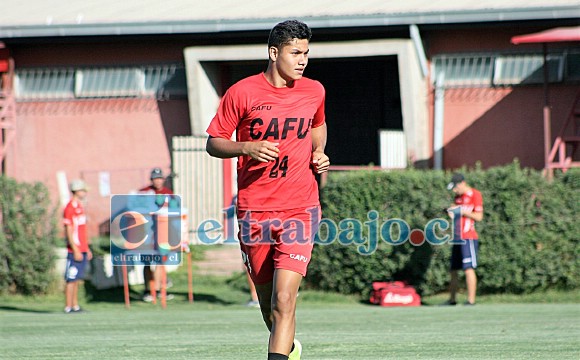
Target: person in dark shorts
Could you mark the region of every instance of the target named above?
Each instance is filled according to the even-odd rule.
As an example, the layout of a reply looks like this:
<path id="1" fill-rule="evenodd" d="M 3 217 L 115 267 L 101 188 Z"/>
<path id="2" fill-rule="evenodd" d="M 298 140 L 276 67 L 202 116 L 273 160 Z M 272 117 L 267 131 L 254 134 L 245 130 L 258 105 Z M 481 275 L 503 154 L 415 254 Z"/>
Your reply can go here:
<path id="1" fill-rule="evenodd" d="M 82 312 L 78 302 L 78 292 L 79 282 L 83 280 L 86 266 L 88 261 L 92 260 L 92 253 L 89 247 L 86 225 L 86 217 L 82 203 L 86 196 L 87 192 L 86 184 L 81 180 L 73 180 L 70 184 L 70 189 L 73 196 L 64 209 L 63 222 L 65 229 L 65 235 L 68 252 L 65 271 L 65 304 L 64 313 L 71 313 Z"/>
<path id="2" fill-rule="evenodd" d="M 448 210 L 449 215 L 453 218 L 458 213 L 461 218 L 459 223 L 462 244 L 454 244 L 452 249 L 450 281 L 450 297 L 447 304 L 455 305 L 458 286 L 458 271 L 463 270 L 465 274 L 467 287 L 468 298 L 465 305 L 475 305 L 477 286 L 477 277 L 475 271 L 478 265 L 477 260 L 479 244 L 478 234 L 475 228 L 475 222 L 483 220 L 483 202 L 481 193 L 476 189 L 469 186 L 463 174 L 455 173 L 452 178 L 447 188 L 455 193 L 454 203 Z"/>

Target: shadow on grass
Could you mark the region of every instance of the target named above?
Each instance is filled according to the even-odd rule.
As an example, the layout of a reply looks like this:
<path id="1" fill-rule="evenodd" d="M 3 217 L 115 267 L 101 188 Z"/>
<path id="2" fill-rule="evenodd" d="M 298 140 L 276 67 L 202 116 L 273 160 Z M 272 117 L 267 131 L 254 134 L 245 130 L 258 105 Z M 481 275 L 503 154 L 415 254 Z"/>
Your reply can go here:
<path id="1" fill-rule="evenodd" d="M 111 303 L 124 303 L 125 298 L 124 295 L 124 288 L 120 287 L 98 290 L 88 281 L 84 284 L 87 303 L 94 303 L 104 302 Z M 194 302 L 201 302 L 222 305 L 235 305 L 238 303 L 235 302 L 224 300 L 212 294 L 200 293 L 194 292 Z M 175 296 L 175 300 L 180 301 L 188 301 L 189 297 L 187 292 L 175 292 L 168 289 L 168 294 L 171 294 Z M 130 301 L 143 301 L 143 293 L 130 288 L 129 293 Z"/>
<path id="2" fill-rule="evenodd" d="M 92 303 L 100 302 L 117 303 L 124 303 L 124 291 L 123 287 L 118 287 L 107 289 L 103 289 L 99 290 L 89 281 L 85 281 L 84 286 L 85 294 L 87 302 Z M 141 294 L 136 292 L 137 291 L 130 290 L 130 298 L 132 301 L 137 300 L 141 300 Z"/>
<path id="3" fill-rule="evenodd" d="M 227 301 L 219 298 L 212 294 L 196 293 L 194 291 L 194 303 L 197 302 L 204 302 L 213 304 L 226 305 L 239 305 L 239 302 Z M 188 295 L 187 293 L 174 293 L 177 295 L 181 295 L 181 294 L 187 299 Z"/>
<path id="4" fill-rule="evenodd" d="M 56 311 L 40 310 L 32 309 L 16 307 L 12 306 L 0 306 L 0 311 L 2 310 L 9 311 L 13 311 L 31 313 L 48 314 L 53 313 Z"/>

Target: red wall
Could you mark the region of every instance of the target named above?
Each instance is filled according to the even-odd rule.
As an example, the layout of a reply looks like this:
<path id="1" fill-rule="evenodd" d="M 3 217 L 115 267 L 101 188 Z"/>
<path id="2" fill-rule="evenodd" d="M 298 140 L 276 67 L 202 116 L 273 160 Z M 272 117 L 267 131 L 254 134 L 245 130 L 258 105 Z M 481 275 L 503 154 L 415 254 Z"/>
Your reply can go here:
<path id="1" fill-rule="evenodd" d="M 162 63 L 183 61 L 183 49 L 191 42 L 165 40 L 165 41 L 150 42 L 139 39 L 127 39 L 122 41 L 118 40 L 114 42 L 99 42 L 43 43 L 32 43 L 24 45 L 11 46 L 10 51 L 16 62 L 16 67 L 53 66 L 76 66 L 85 65 L 116 66 L 120 65 Z"/>
<path id="2" fill-rule="evenodd" d="M 125 100 L 101 100 L 42 103 L 17 103 L 17 137 L 10 160 L 8 175 L 23 181 L 40 181 L 47 185 L 57 206 L 58 200 L 57 171 L 65 171 L 68 180 L 82 177 L 90 187 L 86 206 L 90 236 L 98 235 L 99 225 L 108 221 L 109 211 L 109 197 L 99 195 L 99 171 L 110 172 L 111 192 L 117 194 L 134 191 L 149 184 L 149 173 L 152 167 L 162 167 L 167 174 L 171 169 L 170 140 L 173 135 L 191 134 L 186 101 L 173 101 L 174 107 L 162 102 L 161 108 L 170 107 L 174 109 L 164 117 L 160 114 L 160 107 L 155 99 L 129 99 Z"/>
<path id="3" fill-rule="evenodd" d="M 471 166 L 480 161 L 483 167 L 505 164 L 511 162 L 517 157 L 522 165 L 539 169 L 544 167 L 543 122 L 543 91 L 541 87 L 524 87 L 509 89 L 461 89 L 447 90 L 445 95 L 444 128 L 444 167 L 455 168 L 465 165 Z M 578 89 L 572 86 L 560 86 L 550 87 L 550 101 L 552 105 L 552 134 L 554 138 L 569 114 Z"/>
<path id="4" fill-rule="evenodd" d="M 191 130 L 187 100 L 158 101 L 154 99 L 103 99 L 53 102 L 17 103 L 17 117 L 16 140 L 9 150 L 6 165 L 6 174 L 20 181 L 38 181 L 47 185 L 55 203 L 60 209 L 56 175 L 57 171 L 65 171 L 68 180 L 82 177 L 90 187 L 86 206 L 90 236 L 98 235 L 99 224 L 107 224 L 109 215 L 109 198 L 99 195 L 99 172 L 110 172 L 111 190 L 113 194 L 125 193 L 136 190 L 149 184 L 149 174 L 152 167 L 161 167 L 168 174 L 171 167 L 171 137 L 178 135 L 191 135 Z M 190 43 L 182 40 L 149 41 L 145 39 L 133 38 L 121 40 L 50 42 L 40 41 L 9 45 L 17 69 L 29 67 L 112 66 L 183 62 L 183 49 Z"/>
<path id="5" fill-rule="evenodd" d="M 542 85 L 507 88 L 463 89 L 446 89 L 444 108 L 444 138 L 443 167 L 448 168 L 456 168 L 465 165 L 471 166 L 479 161 L 485 167 L 510 163 L 517 157 L 522 165 L 539 169 L 544 167 L 543 120 L 542 108 L 544 100 Z M 541 52 L 541 44 L 512 45 L 509 40 L 514 36 L 544 30 L 553 26 L 544 27 L 534 26 L 507 26 L 474 26 L 460 30 L 454 29 L 431 31 L 426 34 L 427 53 L 430 58 L 439 54 L 469 53 L 520 52 L 524 51 Z M 569 114 L 579 87 L 574 84 L 550 84 L 550 102 L 552 106 L 552 134 L 554 138 Z M 431 135 L 433 128 L 433 117 L 434 97 L 431 89 L 429 107 Z M 549 49 L 574 46 L 573 44 L 550 44 Z"/>

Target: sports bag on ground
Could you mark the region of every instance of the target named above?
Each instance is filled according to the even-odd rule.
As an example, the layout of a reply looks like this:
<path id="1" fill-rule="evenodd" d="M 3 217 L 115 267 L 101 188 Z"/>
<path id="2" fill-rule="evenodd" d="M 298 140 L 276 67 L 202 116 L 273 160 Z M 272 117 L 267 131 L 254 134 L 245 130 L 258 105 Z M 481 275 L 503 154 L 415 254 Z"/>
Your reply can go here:
<path id="1" fill-rule="evenodd" d="M 373 282 L 370 299 L 370 303 L 382 306 L 421 306 L 421 298 L 414 288 L 401 281 L 396 281 L 394 282 Z"/>

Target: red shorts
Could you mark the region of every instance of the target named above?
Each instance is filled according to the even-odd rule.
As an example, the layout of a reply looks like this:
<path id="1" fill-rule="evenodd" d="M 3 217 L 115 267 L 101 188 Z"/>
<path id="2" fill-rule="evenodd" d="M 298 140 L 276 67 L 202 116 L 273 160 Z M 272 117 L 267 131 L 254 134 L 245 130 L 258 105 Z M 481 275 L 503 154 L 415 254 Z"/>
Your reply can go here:
<path id="1" fill-rule="evenodd" d="M 321 216 L 320 206 L 281 211 L 250 211 L 242 210 L 238 211 L 238 219 L 240 230 L 238 234 L 243 260 L 255 284 L 264 284 L 272 282 L 275 269 L 291 270 L 305 276 L 312 252 L 314 241 L 314 237 L 317 233 Z"/>

